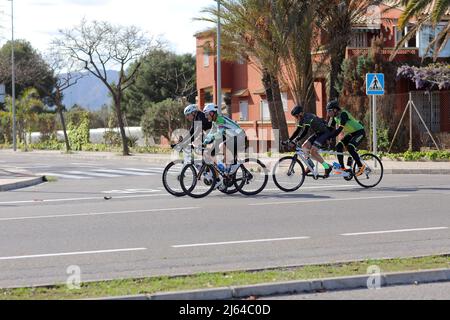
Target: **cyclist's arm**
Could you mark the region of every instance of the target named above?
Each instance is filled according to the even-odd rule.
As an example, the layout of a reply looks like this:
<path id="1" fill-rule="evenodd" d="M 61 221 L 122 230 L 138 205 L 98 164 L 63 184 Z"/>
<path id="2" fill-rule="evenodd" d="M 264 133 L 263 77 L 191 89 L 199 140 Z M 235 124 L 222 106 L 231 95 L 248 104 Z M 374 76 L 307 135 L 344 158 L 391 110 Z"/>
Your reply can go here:
<path id="1" fill-rule="evenodd" d="M 309 131 L 311 125 L 310 124 L 306 124 L 303 128 L 303 129 L 298 137 L 293 140 L 295 142 L 301 141 L 301 140 L 305 138 Z"/>
<path id="2" fill-rule="evenodd" d="M 340 126 L 339 128 L 334 130 L 330 135 L 330 138 L 333 138 L 339 136 L 344 129 L 345 126 L 350 119 L 349 118 L 347 114 L 348 113 L 342 113 L 340 117 Z"/>
<path id="3" fill-rule="evenodd" d="M 293 141 L 301 132 L 302 131 L 302 127 L 298 126 L 296 130 L 290 138 L 289 141 Z"/>
<path id="4" fill-rule="evenodd" d="M 217 138 L 223 136 L 222 131 L 225 131 L 220 129 L 217 124 L 213 124 L 211 129 L 209 133 L 207 135 L 203 142 L 203 145 L 207 145 L 213 143 L 216 139 Z"/>

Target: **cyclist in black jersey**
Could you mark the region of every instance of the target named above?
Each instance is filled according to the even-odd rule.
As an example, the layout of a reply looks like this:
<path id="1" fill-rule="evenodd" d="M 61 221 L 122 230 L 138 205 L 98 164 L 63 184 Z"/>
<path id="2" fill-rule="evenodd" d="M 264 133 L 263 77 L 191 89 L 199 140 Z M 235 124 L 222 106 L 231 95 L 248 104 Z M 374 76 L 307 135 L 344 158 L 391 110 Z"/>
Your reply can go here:
<path id="1" fill-rule="evenodd" d="M 196 140 L 198 136 L 204 132 L 209 131 L 212 127 L 212 123 L 208 121 L 204 113 L 200 111 L 196 105 L 190 105 L 185 108 L 184 113 L 188 121 L 192 123 L 190 130 L 191 141 L 192 143 Z M 203 137 L 200 137 L 199 141 L 203 141 Z"/>
<path id="2" fill-rule="evenodd" d="M 330 136 L 330 131 L 325 121 L 313 114 L 309 113 L 305 113 L 302 106 L 298 105 L 293 110 L 291 114 L 298 120 L 298 127 L 291 137 L 289 142 L 296 143 L 306 137 L 309 131 L 312 134 L 303 145 L 304 152 L 311 154 L 311 158 L 321 163 L 325 170 L 325 177 L 329 177 L 329 176 L 333 169 L 323 158 L 319 153 L 319 149 L 324 147 Z M 310 173 L 309 167 L 306 171 L 307 174 Z"/>

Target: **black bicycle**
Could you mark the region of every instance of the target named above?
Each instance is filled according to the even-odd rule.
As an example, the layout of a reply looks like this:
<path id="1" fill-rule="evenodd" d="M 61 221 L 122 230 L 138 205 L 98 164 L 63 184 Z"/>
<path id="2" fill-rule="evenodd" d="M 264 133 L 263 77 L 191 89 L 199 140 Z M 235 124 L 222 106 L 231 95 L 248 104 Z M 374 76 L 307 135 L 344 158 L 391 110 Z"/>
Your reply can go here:
<path id="1" fill-rule="evenodd" d="M 181 173 L 180 185 L 184 193 L 194 198 L 203 198 L 207 196 L 216 189 L 226 194 L 233 194 L 239 192 L 244 195 L 249 196 L 253 196 L 258 194 L 264 190 L 268 182 L 269 174 L 265 165 L 260 160 L 248 158 L 243 161 L 239 161 L 234 171 L 230 171 L 230 167 L 225 170 L 221 170 L 216 163 L 208 163 L 204 159 L 200 167 L 195 164 L 190 164 L 184 167 Z"/>

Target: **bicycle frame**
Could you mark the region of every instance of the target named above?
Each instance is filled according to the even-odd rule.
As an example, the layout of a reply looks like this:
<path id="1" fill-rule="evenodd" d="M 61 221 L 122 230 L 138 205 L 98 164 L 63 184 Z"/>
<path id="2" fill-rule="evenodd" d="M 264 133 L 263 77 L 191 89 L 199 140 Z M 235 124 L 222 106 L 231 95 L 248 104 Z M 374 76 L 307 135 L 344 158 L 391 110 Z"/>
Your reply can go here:
<path id="1" fill-rule="evenodd" d="M 316 180 L 322 177 L 319 173 L 319 162 L 315 160 L 315 166 L 313 169 L 308 162 L 308 158 L 311 159 L 303 149 L 303 148 L 296 144 L 296 155 L 293 157 L 297 159 L 300 158 L 303 163 L 305 164 L 312 174 L 314 179 Z M 351 178 L 353 174 L 339 169 L 333 169 L 333 170 L 329 177 Z M 325 154 L 338 156 L 340 155 L 347 156 L 351 155 L 347 153 L 341 153 L 333 151 L 319 150 L 319 154 L 321 155 Z"/>

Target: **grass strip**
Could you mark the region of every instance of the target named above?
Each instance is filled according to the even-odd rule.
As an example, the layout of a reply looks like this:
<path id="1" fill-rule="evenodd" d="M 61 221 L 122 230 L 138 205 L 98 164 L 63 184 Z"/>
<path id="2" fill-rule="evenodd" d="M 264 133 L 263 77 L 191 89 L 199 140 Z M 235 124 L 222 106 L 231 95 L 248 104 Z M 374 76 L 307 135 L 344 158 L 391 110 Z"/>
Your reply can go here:
<path id="1" fill-rule="evenodd" d="M 365 275 L 369 267 L 376 265 L 381 269 L 382 273 L 415 271 L 446 268 L 450 268 L 450 254 L 440 256 L 433 256 L 410 258 L 379 260 L 370 260 L 355 262 L 303 266 L 299 267 L 272 269 L 268 270 L 240 272 L 212 273 L 202 273 L 188 276 L 166 277 L 156 277 L 106 281 L 90 282 L 82 283 L 81 289 L 69 290 L 66 285 L 58 285 L 46 287 L 40 287 L 9 289 L 0 289 L 0 299 L 7 300 L 55 300 L 80 299 L 149 294 L 200 289 L 207 289 L 232 286 L 239 286 L 288 281 L 319 279 L 348 276 Z"/>

